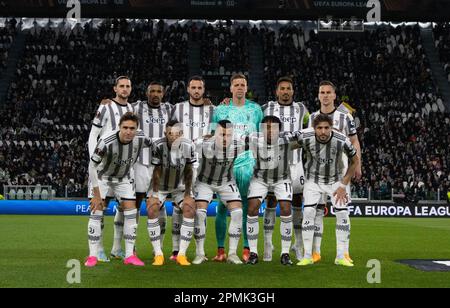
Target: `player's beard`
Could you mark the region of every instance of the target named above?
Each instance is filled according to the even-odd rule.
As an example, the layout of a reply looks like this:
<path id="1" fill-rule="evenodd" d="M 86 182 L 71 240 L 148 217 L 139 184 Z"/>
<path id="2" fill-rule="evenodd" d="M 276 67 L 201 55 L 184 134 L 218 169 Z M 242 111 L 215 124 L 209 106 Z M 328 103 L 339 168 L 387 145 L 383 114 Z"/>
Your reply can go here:
<path id="1" fill-rule="evenodd" d="M 195 101 L 200 101 L 202 98 L 203 97 L 199 94 L 192 94 L 194 95 L 190 95 L 191 99 Z"/>
<path id="2" fill-rule="evenodd" d="M 129 96 L 130 95 L 127 95 L 119 94 L 119 98 L 124 100 L 128 100 Z"/>

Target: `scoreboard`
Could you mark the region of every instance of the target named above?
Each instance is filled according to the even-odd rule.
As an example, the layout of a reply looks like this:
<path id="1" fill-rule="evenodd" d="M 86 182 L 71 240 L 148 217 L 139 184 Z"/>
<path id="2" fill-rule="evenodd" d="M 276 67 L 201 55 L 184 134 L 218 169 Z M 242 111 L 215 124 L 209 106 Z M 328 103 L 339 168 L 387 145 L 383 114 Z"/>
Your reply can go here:
<path id="1" fill-rule="evenodd" d="M 65 17 L 70 6 L 77 2 L 81 9 L 81 18 L 106 17 L 146 18 L 197 19 L 261 19 L 312 20 L 329 16 L 336 18 L 352 18 L 365 19 L 369 11 L 377 5 L 380 9 L 381 21 L 450 21 L 450 0 L 445 0 L 1 0 L 0 5 L 0 17 Z"/>

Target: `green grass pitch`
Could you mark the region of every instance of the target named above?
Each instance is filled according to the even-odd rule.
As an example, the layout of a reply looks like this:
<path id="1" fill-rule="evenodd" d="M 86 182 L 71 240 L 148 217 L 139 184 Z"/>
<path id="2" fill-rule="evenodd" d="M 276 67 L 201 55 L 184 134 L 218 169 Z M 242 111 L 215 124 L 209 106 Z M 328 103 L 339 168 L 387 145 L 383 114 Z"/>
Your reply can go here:
<path id="1" fill-rule="evenodd" d="M 274 232 L 275 257 L 272 263 L 261 263 L 255 266 L 239 266 L 209 262 L 200 266 L 194 266 L 183 268 L 169 261 L 163 268 L 155 268 L 151 266 L 151 249 L 146 229 L 146 219 L 141 219 L 137 245 L 140 257 L 146 262 L 146 267 L 142 268 L 125 267 L 120 261 L 100 265 L 92 269 L 81 268 L 81 284 L 70 284 L 65 280 L 69 269 L 65 266 L 70 259 L 77 259 L 83 262 L 87 254 L 87 217 L 43 216 L 0 216 L 0 287 L 158 287 L 233 288 L 250 287 L 254 288 L 293 287 L 450 287 L 450 272 L 425 273 L 394 262 L 399 259 L 450 259 L 450 224 L 448 219 L 374 219 L 356 218 L 352 220 L 352 233 L 351 252 L 356 265 L 353 269 L 334 266 L 335 249 L 334 218 L 326 218 L 322 263 L 306 268 L 294 267 L 283 267 L 279 262 L 280 245 L 279 228 Z M 369 284 L 366 279 L 369 270 L 366 266 L 369 259 L 378 259 L 381 263 L 381 284 Z M 214 219 L 209 217 L 206 252 L 210 258 L 214 256 L 215 250 Z M 112 243 L 112 217 L 106 219 L 105 248 L 109 250 Z M 167 235 L 165 241 L 165 254 L 169 257 L 171 245 L 171 236 Z M 192 260 L 195 252 L 195 243 L 191 243 L 188 255 Z M 262 234 L 260 234 L 260 255 L 262 255 Z"/>

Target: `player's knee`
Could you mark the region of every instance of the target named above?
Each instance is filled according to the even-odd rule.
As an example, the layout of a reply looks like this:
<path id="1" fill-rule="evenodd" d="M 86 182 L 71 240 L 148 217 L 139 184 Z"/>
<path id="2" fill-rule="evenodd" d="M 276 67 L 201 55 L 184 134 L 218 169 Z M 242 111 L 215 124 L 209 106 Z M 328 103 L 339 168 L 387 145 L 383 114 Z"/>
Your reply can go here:
<path id="1" fill-rule="evenodd" d="M 196 209 L 190 205 L 185 204 L 183 207 L 183 215 L 185 218 L 189 218 L 191 219 L 195 217 L 196 213 Z"/>
<path id="2" fill-rule="evenodd" d="M 315 207 L 311 207 L 313 206 L 309 207 L 305 207 L 304 210 L 304 219 L 307 220 L 314 220 L 316 215 L 316 211 Z"/>
<path id="3" fill-rule="evenodd" d="M 157 203 L 153 203 L 147 202 L 147 206 L 148 218 L 151 219 L 155 219 L 159 217 L 159 207 Z"/>
<path id="4" fill-rule="evenodd" d="M 291 203 L 289 202 L 280 202 L 280 212 L 281 216 L 290 216 L 292 212 L 291 205 Z"/>

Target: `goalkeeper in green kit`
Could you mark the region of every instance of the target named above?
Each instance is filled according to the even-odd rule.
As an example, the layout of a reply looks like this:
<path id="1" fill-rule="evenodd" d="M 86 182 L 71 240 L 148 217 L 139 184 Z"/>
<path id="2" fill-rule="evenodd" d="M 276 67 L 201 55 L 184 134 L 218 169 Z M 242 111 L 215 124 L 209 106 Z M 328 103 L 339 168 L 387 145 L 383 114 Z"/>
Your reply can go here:
<path id="1" fill-rule="evenodd" d="M 232 76 L 230 90 L 232 94 L 232 100 L 217 107 L 214 114 L 212 123 L 217 123 L 222 120 L 229 120 L 233 124 L 235 139 L 239 140 L 253 133 L 258 132 L 260 124 L 263 118 L 263 113 L 261 107 L 257 104 L 246 99 L 246 94 L 248 90 L 247 77 L 242 74 L 237 74 Z M 247 195 L 250 183 L 253 176 L 255 161 L 251 151 L 246 151 L 239 156 L 235 161 L 234 166 L 234 174 L 241 196 L 243 204 L 243 224 L 242 233 L 244 237 L 244 241 L 243 262 L 248 260 L 250 253 L 247 237 L 247 214 L 248 206 Z M 225 262 L 227 257 L 225 253 L 224 245 L 226 237 L 227 223 L 227 209 L 224 204 L 219 204 L 217 208 L 216 223 L 216 235 L 218 246 L 218 254 L 213 260 L 219 262 Z"/>

